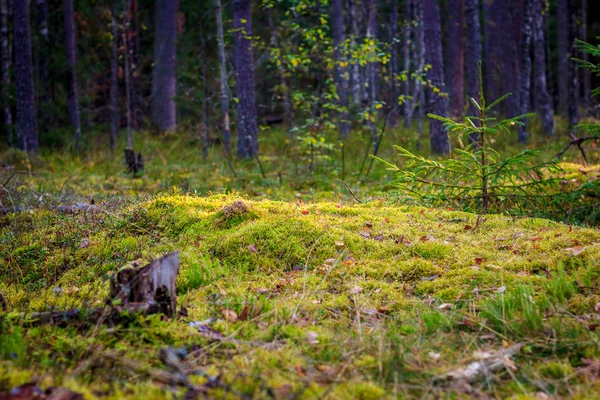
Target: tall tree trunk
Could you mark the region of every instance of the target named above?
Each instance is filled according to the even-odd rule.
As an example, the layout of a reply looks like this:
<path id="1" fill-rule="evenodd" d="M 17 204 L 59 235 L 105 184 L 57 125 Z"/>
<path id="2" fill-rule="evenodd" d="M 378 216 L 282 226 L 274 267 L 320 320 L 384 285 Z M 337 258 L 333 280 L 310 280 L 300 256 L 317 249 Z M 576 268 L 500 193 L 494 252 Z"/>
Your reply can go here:
<path id="1" fill-rule="evenodd" d="M 50 99 L 49 84 L 50 80 L 49 71 L 50 49 L 48 17 L 48 9 L 47 0 L 36 0 L 36 25 L 38 37 L 37 44 L 37 95 L 38 117 L 43 130 L 47 128 L 45 107 Z"/>
<path id="2" fill-rule="evenodd" d="M 429 108 L 430 112 L 442 116 L 446 116 L 446 100 L 439 94 L 445 91 L 442 49 L 441 30 L 439 11 L 438 4 L 438 0 L 422 0 L 422 8 L 426 55 L 426 61 L 431 67 L 426 76 L 436 90 L 429 89 Z M 445 129 L 440 121 L 431 119 L 429 122 L 430 126 L 430 137 L 431 151 L 436 154 L 448 154 L 450 151 L 450 143 L 449 138 Z"/>
<path id="3" fill-rule="evenodd" d="M 208 156 L 208 149 L 209 145 L 208 140 L 209 135 L 208 134 L 209 123 L 208 118 L 208 84 L 209 80 L 208 73 L 208 65 L 206 47 L 206 42 L 204 34 L 204 23 L 201 17 L 200 28 L 200 56 L 202 64 L 202 121 L 201 125 L 202 143 L 202 156 L 205 160 Z"/>
<path id="4" fill-rule="evenodd" d="M 405 18 L 403 31 L 404 35 L 403 49 L 404 73 L 408 74 L 407 78 L 404 82 L 404 101 L 403 103 L 404 127 L 409 128 L 412 122 L 413 108 L 413 104 L 415 104 L 415 99 L 411 97 L 410 89 L 411 89 L 410 71 L 411 53 L 411 44 L 413 44 L 413 40 L 411 38 L 413 32 L 413 28 L 412 26 L 413 20 L 412 16 L 414 11 L 413 9 L 412 0 L 406 0 Z M 415 48 L 413 45 L 413 53 Z"/>
<path id="5" fill-rule="evenodd" d="M 368 123 L 372 133 L 374 151 L 376 154 L 379 144 L 379 140 L 376 123 L 376 116 L 377 112 L 376 108 L 377 94 L 377 62 L 369 62 L 367 65 L 368 99 L 369 99 L 370 117 Z M 368 20 L 366 37 L 376 42 L 377 40 L 377 13 L 376 0 L 369 0 L 368 5 Z"/>
<path id="6" fill-rule="evenodd" d="M 246 158 L 258 155 L 258 133 L 255 94 L 255 76 L 252 35 L 252 7 L 251 0 L 233 0 L 233 12 L 236 77 L 236 91 L 238 100 L 237 109 L 237 133 L 238 137 L 237 154 L 239 158 Z"/>
<path id="7" fill-rule="evenodd" d="M 129 44 L 128 46 L 130 54 L 129 61 L 130 65 L 131 93 L 131 102 L 132 122 L 134 129 L 140 129 L 143 119 L 141 111 L 141 106 L 139 93 L 139 79 L 141 71 L 140 64 L 140 53 L 141 49 L 140 38 L 140 31 L 139 13 L 138 0 L 131 0 L 130 9 L 130 16 L 127 36 L 129 39 Z"/>
<path id="8" fill-rule="evenodd" d="M 416 70 L 417 74 L 414 80 L 414 93 L 412 103 L 412 113 L 418 105 L 417 120 L 418 124 L 417 148 L 420 149 L 421 139 L 423 135 L 423 121 L 426 107 L 425 90 L 421 80 L 423 77 L 425 69 L 426 52 L 425 37 L 425 32 L 423 20 L 423 7 L 419 0 L 413 3 L 413 18 L 417 25 L 416 31 L 415 50 L 416 55 L 415 60 L 417 65 Z"/>
<path id="9" fill-rule="evenodd" d="M 484 10 L 484 35 L 485 39 L 484 46 L 484 52 L 485 60 L 484 67 L 486 79 L 485 84 L 486 97 L 491 100 L 494 100 L 500 96 L 500 57 L 499 50 L 501 46 L 500 32 L 505 28 L 505 22 L 498 20 L 500 12 L 500 2 L 504 0 L 483 0 Z"/>
<path id="10" fill-rule="evenodd" d="M 554 132 L 553 107 L 552 100 L 548 92 L 547 84 L 546 51 L 544 21 L 544 16 L 548 15 L 545 9 L 546 4 L 544 0 L 534 0 L 533 23 L 533 45 L 534 61 L 533 70 L 536 107 L 541 117 L 543 130 L 546 135 L 553 136 Z"/>
<path id="11" fill-rule="evenodd" d="M 76 46 L 75 24 L 74 19 L 73 0 L 63 0 L 64 12 L 65 40 L 65 47 L 67 59 L 68 73 L 68 108 L 69 120 L 73 133 L 75 145 L 75 149 L 78 153 L 81 149 L 81 136 L 80 117 L 78 91 L 77 85 L 76 66 L 77 59 Z"/>
<path id="12" fill-rule="evenodd" d="M 152 79 L 152 118 L 153 122 L 160 131 L 168 131 L 174 128 L 176 124 L 176 104 L 175 102 L 177 79 L 176 73 L 177 65 L 176 43 L 177 39 L 177 24 L 178 6 L 179 0 L 156 0 L 155 17 L 156 17 L 154 49 L 154 65 Z"/>
<path id="13" fill-rule="evenodd" d="M 470 99 L 474 99 L 479 102 L 479 87 L 478 64 L 482 59 L 482 46 L 480 20 L 479 0 L 465 0 L 466 40 L 465 62 L 466 90 L 469 100 L 468 99 L 469 108 L 468 115 L 473 116 L 477 115 L 477 111 L 472 103 Z"/>
<path id="14" fill-rule="evenodd" d="M 345 31 L 343 7 L 343 0 L 333 0 L 331 10 L 331 18 L 334 53 L 334 71 L 336 90 L 338 97 L 339 106 L 342 110 L 339 114 L 339 129 L 340 137 L 347 138 L 350 132 L 350 126 L 348 122 L 349 115 L 348 110 L 349 105 L 348 100 L 348 87 L 347 70 L 345 64 L 345 57 L 343 53 L 343 48 L 345 41 Z"/>
<path id="15" fill-rule="evenodd" d="M 398 102 L 399 93 L 398 86 L 399 83 L 397 77 L 399 70 L 399 60 L 398 47 L 399 43 L 398 30 L 398 0 L 392 0 L 390 15 L 390 35 L 391 71 L 390 75 L 391 79 L 391 101 L 390 107 L 391 109 L 389 119 L 390 117 L 390 125 L 394 127 L 398 126 L 398 113 L 399 109 Z"/>
<path id="16" fill-rule="evenodd" d="M 267 7 L 267 16 L 269 25 L 271 32 L 271 41 L 274 48 L 278 49 L 279 59 L 277 70 L 279 75 L 280 85 L 281 89 L 280 90 L 283 98 L 284 112 L 284 122 L 287 127 L 290 138 L 291 140 L 294 135 L 292 131 L 293 127 L 293 120 L 292 105 L 290 93 L 290 86 L 286 78 L 285 63 L 282 54 L 282 49 L 280 44 L 278 32 L 273 20 L 272 13 L 272 7 Z"/>
<path id="17" fill-rule="evenodd" d="M 581 74 L 582 86 L 582 95 L 581 93 L 582 106 L 585 110 L 589 110 L 591 105 L 591 72 L 587 69 L 580 70 Z M 581 0 L 581 14 L 580 35 L 580 39 L 587 42 L 588 38 L 588 0 Z M 579 54 L 584 61 L 588 61 L 589 57 L 588 53 Z"/>
<path id="18" fill-rule="evenodd" d="M 29 2 L 16 0 L 13 5 L 14 48 L 15 54 L 15 77 L 17 104 L 17 133 L 19 149 L 31 153 L 35 153 L 38 149 L 39 143 L 38 138 L 36 118 L 35 96 L 33 72 L 33 65 L 31 40 L 29 6 Z"/>
<path id="19" fill-rule="evenodd" d="M 358 41 L 360 40 L 360 33 L 359 28 L 360 12 L 358 9 L 358 5 L 357 0 L 349 0 L 349 9 L 351 21 L 351 39 L 350 44 L 352 49 L 356 49 L 358 45 Z M 360 107 L 362 100 L 362 91 L 360 65 L 355 61 L 352 65 L 351 74 L 351 89 L 353 102 L 356 107 Z"/>
<path id="20" fill-rule="evenodd" d="M 569 47 L 568 72 L 569 81 L 568 79 L 568 113 L 569 127 L 572 128 L 578 124 L 579 118 L 580 89 L 579 84 L 579 67 L 577 63 L 571 60 L 573 45 L 579 33 L 578 26 L 578 19 L 580 15 L 579 0 L 568 0 L 569 20 L 569 28 L 568 45 Z"/>
<path id="21" fill-rule="evenodd" d="M 446 56 L 446 76 L 449 98 L 449 109 L 450 115 L 455 116 L 462 115 L 464 104 L 464 13 L 464 0 L 449 0 L 448 3 L 447 37 Z"/>
<path id="22" fill-rule="evenodd" d="M 570 49 L 571 44 L 569 38 L 569 0 L 557 0 L 557 4 L 556 9 L 557 13 L 556 20 L 557 27 L 558 63 L 557 95 L 558 99 L 558 112 L 563 116 L 568 116 L 569 84 L 569 71 Z"/>
<path id="23" fill-rule="evenodd" d="M 111 154 L 114 155 L 115 147 L 119 129 L 119 93 L 118 70 L 119 57 L 118 42 L 118 0 L 111 0 L 111 7 L 112 20 L 111 33 L 112 34 L 111 49 L 112 53 L 111 58 L 111 72 L 110 95 L 111 130 L 110 145 Z"/>
<path id="24" fill-rule="evenodd" d="M 9 28 L 8 24 L 9 20 L 9 13 L 8 0 L 0 0 L 0 53 L 1 57 L 0 66 L 0 73 L 2 81 L 1 95 L 2 105 L 2 113 L 3 121 L 9 145 L 14 146 L 13 137 L 13 119 L 10 104 L 10 91 L 11 81 L 10 70 L 12 62 L 9 40 Z"/>
<path id="25" fill-rule="evenodd" d="M 123 11 L 124 19 L 122 32 L 123 32 L 122 40 L 124 49 L 124 79 L 126 99 L 125 100 L 126 127 L 127 131 L 127 148 L 131 150 L 133 146 L 132 129 L 132 121 L 131 98 L 131 73 L 130 68 L 131 64 L 129 60 L 130 56 L 129 46 L 130 42 L 128 36 L 128 27 L 130 23 L 130 15 L 128 10 L 130 9 L 130 0 L 123 0 Z"/>
<path id="26" fill-rule="evenodd" d="M 224 38 L 222 12 L 221 0 L 215 0 L 215 8 L 217 27 L 218 55 L 219 59 L 220 73 L 221 106 L 223 121 L 223 142 L 226 154 L 226 157 L 230 158 L 231 150 L 231 136 L 230 127 L 229 104 L 229 90 L 227 82 L 227 72 L 225 46 Z"/>
<path id="27" fill-rule="evenodd" d="M 503 102 L 505 114 L 509 117 L 515 117 L 519 112 L 519 60 L 517 36 L 516 33 L 520 28 L 515 19 L 516 2 L 501 1 L 499 5 L 499 26 L 501 38 L 500 50 L 502 55 L 500 59 L 501 96 L 507 93 L 514 93 Z"/>
<path id="28" fill-rule="evenodd" d="M 520 79 L 520 93 L 519 97 L 520 101 L 520 114 L 524 114 L 531 111 L 530 106 L 532 59 L 531 57 L 532 41 L 532 32 L 534 8 L 535 7 L 534 2 L 537 0 L 525 0 L 523 31 L 523 39 L 521 51 L 522 61 L 522 69 Z M 528 121 L 524 120 L 522 125 L 518 125 L 518 139 L 520 143 L 526 143 L 528 138 L 528 130 L 527 132 Z"/>

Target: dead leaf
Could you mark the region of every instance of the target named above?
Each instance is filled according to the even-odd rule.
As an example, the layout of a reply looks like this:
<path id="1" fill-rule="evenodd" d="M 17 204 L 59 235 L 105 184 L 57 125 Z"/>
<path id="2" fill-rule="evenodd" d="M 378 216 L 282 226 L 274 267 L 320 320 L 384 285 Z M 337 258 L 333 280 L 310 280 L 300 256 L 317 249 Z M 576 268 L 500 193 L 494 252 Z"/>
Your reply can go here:
<path id="1" fill-rule="evenodd" d="M 431 241 L 435 241 L 435 238 L 431 235 L 425 235 L 420 238 L 420 241 L 424 242 Z"/>
<path id="2" fill-rule="evenodd" d="M 475 258 L 475 262 L 477 265 L 481 265 L 485 260 L 485 259 L 481 257 L 477 257 Z"/>
<path id="3" fill-rule="evenodd" d="M 448 309 L 452 308 L 454 305 L 450 303 L 444 303 L 437 307 L 437 308 L 441 310 Z"/>
<path id="4" fill-rule="evenodd" d="M 320 343 L 318 339 L 317 341 L 318 335 L 319 334 L 313 331 L 309 331 L 306 333 L 306 337 L 309 343 L 314 344 Z"/>
<path id="5" fill-rule="evenodd" d="M 441 356 L 441 355 L 442 354 L 431 351 L 428 353 L 428 357 L 434 360 L 438 360 Z"/>
<path id="6" fill-rule="evenodd" d="M 79 243 L 79 248 L 85 248 L 89 246 L 89 240 L 87 238 L 83 238 L 85 239 L 82 239 L 80 245 Z"/>
<path id="7" fill-rule="evenodd" d="M 341 248 L 345 247 L 345 246 L 344 242 L 340 240 L 341 241 L 336 241 L 335 244 L 336 246 Z"/>
<path id="8" fill-rule="evenodd" d="M 598 303 L 596 303 L 594 309 L 597 312 L 595 313 L 599 313 L 600 315 L 600 302 Z"/>
<path id="9" fill-rule="evenodd" d="M 306 210 L 302 210 L 301 213 L 304 215 L 306 215 L 310 214 L 310 211 Z"/>
<path id="10" fill-rule="evenodd" d="M 467 225 L 464 226 L 464 229 L 467 230 L 471 230 L 472 228 L 472 226 L 467 224 Z"/>
<path id="11" fill-rule="evenodd" d="M 350 289 L 349 294 L 351 295 L 355 295 L 360 293 L 364 290 L 359 286 L 357 285 Z"/>
<path id="12" fill-rule="evenodd" d="M 542 240 L 542 237 L 538 236 L 536 236 L 531 238 L 530 237 L 530 241 L 538 241 Z"/>
<path id="13" fill-rule="evenodd" d="M 385 223 L 389 223 L 389 219 L 387 218 L 383 218 L 383 222 Z"/>
<path id="14" fill-rule="evenodd" d="M 497 288 L 495 292 L 498 293 L 504 293 L 506 290 L 506 286 L 502 286 L 498 288 Z"/>
<path id="15" fill-rule="evenodd" d="M 296 365 L 295 368 L 297 375 L 303 378 L 306 378 L 306 371 L 304 367 L 300 365 Z"/>
<path id="16" fill-rule="evenodd" d="M 577 256 L 581 254 L 585 251 L 585 247 L 583 246 L 575 246 L 577 247 L 568 248 L 564 249 L 573 256 Z"/>
<path id="17" fill-rule="evenodd" d="M 380 235 L 375 236 L 373 239 L 377 241 L 382 241 L 383 239 L 383 234 L 378 234 Z"/>
<path id="18" fill-rule="evenodd" d="M 247 247 L 250 252 L 257 253 L 257 249 L 255 244 L 252 244 Z"/>
<path id="19" fill-rule="evenodd" d="M 231 322 L 235 322 L 238 320 L 238 316 L 236 312 L 234 310 L 228 309 L 223 309 L 222 312 L 223 317 L 228 321 Z"/>
<path id="20" fill-rule="evenodd" d="M 348 257 L 341 263 L 345 266 L 350 266 L 354 264 L 355 263 L 355 259 L 351 257 Z"/>
<path id="21" fill-rule="evenodd" d="M 361 237 L 366 238 L 364 239 L 369 239 L 370 237 L 370 232 L 366 231 L 360 231 L 359 233 Z"/>
<path id="22" fill-rule="evenodd" d="M 372 222 L 367 222 L 366 221 L 365 226 L 370 229 L 374 227 L 373 226 Z"/>

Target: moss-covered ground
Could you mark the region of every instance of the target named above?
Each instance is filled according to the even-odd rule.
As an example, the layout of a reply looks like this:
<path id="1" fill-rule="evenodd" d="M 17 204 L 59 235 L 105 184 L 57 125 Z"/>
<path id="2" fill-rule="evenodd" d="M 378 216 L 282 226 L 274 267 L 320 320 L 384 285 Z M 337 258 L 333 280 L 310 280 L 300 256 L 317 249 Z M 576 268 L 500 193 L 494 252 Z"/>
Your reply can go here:
<path id="1" fill-rule="evenodd" d="M 2 205 L 12 209 L 0 218 L 0 292 L 8 303 L 0 324 L 0 392 L 33 380 L 41 386 L 64 386 L 82 393 L 88 398 L 184 398 L 189 389 L 166 381 L 161 373 L 186 372 L 192 384 L 205 386 L 211 398 L 325 398 L 330 399 L 433 398 L 599 398 L 600 390 L 600 229 L 541 219 L 516 218 L 506 215 L 478 215 L 452 210 L 399 205 L 386 196 L 385 170 L 376 168 L 368 182 L 346 171 L 346 179 L 364 204 L 359 204 L 339 182 L 341 170 L 320 159 L 321 175 L 293 177 L 289 169 L 277 176 L 277 156 L 263 158 L 268 174 L 266 182 L 257 172 L 255 164 L 238 165 L 238 179 L 229 175 L 223 162 L 209 161 L 203 166 L 189 162 L 185 144 L 166 138 L 163 145 L 150 140 L 144 150 L 149 154 L 145 178 L 132 180 L 120 171 L 117 163 L 91 158 L 72 161 L 69 157 L 43 156 L 33 161 L 13 152 L 5 157 L 12 166 L 33 173 L 14 176 L 1 197 Z M 26 318 L 30 312 L 104 306 L 110 274 L 129 261 L 153 258 L 175 250 L 180 251 L 179 304 L 188 314 L 169 321 L 158 316 L 134 318 L 115 326 L 78 322 L 37 326 Z M 524 347 L 506 366 L 468 383 L 437 380 L 444 373 L 467 366 L 483 351 L 497 351 L 520 342 Z M 564 164 L 568 180 L 587 178 L 599 172 L 596 166 L 581 166 L 573 153 L 572 164 Z M 74 212 L 62 206 L 89 201 L 94 196 L 94 207 Z M 175 368 L 163 355 L 172 350 L 182 355 Z"/>

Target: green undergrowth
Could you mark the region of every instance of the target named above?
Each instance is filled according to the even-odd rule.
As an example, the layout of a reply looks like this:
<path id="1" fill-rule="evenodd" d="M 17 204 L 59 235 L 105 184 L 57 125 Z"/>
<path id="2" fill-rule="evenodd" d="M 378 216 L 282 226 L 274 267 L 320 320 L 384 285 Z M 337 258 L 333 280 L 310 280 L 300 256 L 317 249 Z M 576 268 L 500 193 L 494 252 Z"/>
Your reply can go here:
<path id="1" fill-rule="evenodd" d="M 600 340 L 596 307 L 600 300 L 600 231 L 546 220 L 495 215 L 479 216 L 453 210 L 394 205 L 382 199 L 364 204 L 341 202 L 291 203 L 222 194 L 203 197 L 173 193 L 127 203 L 108 201 L 87 212 L 65 213 L 53 207 L 37 208 L 0 217 L 0 291 L 7 300 L 8 311 L 0 325 L 0 392 L 35 378 L 43 385 L 62 385 L 83 392 L 88 398 L 165 398 L 170 390 L 182 398 L 186 390 L 159 383 L 153 370 L 168 370 L 158 353 L 167 346 L 186 350 L 185 367 L 202 373 L 189 378 L 198 384 L 220 377 L 208 395 L 217 398 L 264 397 L 285 398 L 463 398 L 478 393 L 496 397 L 534 398 L 542 393 L 551 397 L 594 398 L 600 390 L 588 363 L 600 363 Z M 102 306 L 107 295 L 109 276 L 125 263 L 138 259 L 150 259 L 174 250 L 180 251 L 181 269 L 177 284 L 180 304 L 189 315 L 169 322 L 157 317 L 132 317 L 128 323 L 110 327 L 79 322 L 60 326 L 32 327 L 25 317 L 28 312 Z M 476 350 L 493 351 L 520 342 L 525 346 L 515 359 L 515 370 L 503 369 L 468 385 L 438 383 L 435 377 L 470 363 Z M 187 324 L 198 320 L 231 340 L 213 340 Z"/>

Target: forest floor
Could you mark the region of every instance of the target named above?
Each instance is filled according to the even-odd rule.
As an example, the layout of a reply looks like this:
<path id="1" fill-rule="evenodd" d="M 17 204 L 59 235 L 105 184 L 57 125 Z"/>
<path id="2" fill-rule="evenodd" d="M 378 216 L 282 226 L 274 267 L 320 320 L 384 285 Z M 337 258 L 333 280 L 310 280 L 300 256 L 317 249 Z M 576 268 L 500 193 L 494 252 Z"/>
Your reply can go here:
<path id="1" fill-rule="evenodd" d="M 285 144 L 265 143 L 262 178 L 256 161 L 235 164 L 237 178 L 230 173 L 217 148 L 203 162 L 194 143 L 172 136 L 145 140 L 146 169 L 143 178 L 131 179 L 123 171 L 120 159 L 93 153 L 81 159 L 49 153 L 30 160 L 15 152 L 2 155 L 8 167 L 1 202 L 7 213 L 0 218 L 0 292 L 7 302 L 0 326 L 0 393 L 31 381 L 42 387 L 65 387 L 91 398 L 186 398 L 346 398 L 597 398 L 600 392 L 600 236 L 599 229 L 537 218 L 518 218 L 507 215 L 479 215 L 448 209 L 398 204 L 385 184 L 391 177 L 377 164 L 368 179 L 357 174 L 365 150 L 347 151 L 345 168 L 330 154 L 323 154 L 311 176 L 302 160 L 297 175 L 293 164 L 284 161 Z M 80 321 L 55 325 L 37 325 L 26 316 L 32 312 L 105 306 L 110 275 L 132 260 L 149 260 L 177 249 L 182 265 L 177 285 L 179 304 L 188 314 L 169 321 L 157 316 L 133 317 L 113 327 Z M 564 165 L 566 179 L 588 179 L 600 175 L 600 166 L 579 164 L 578 154 L 571 149 Z M 548 144 L 553 155 L 566 143 L 533 138 L 531 145 Z M 405 139 L 398 133 L 389 142 L 400 143 Z M 595 149 L 589 156 L 597 164 L 599 158 Z M 394 157 L 388 149 L 381 155 Z M 515 145 L 499 146 L 508 151 Z"/>

